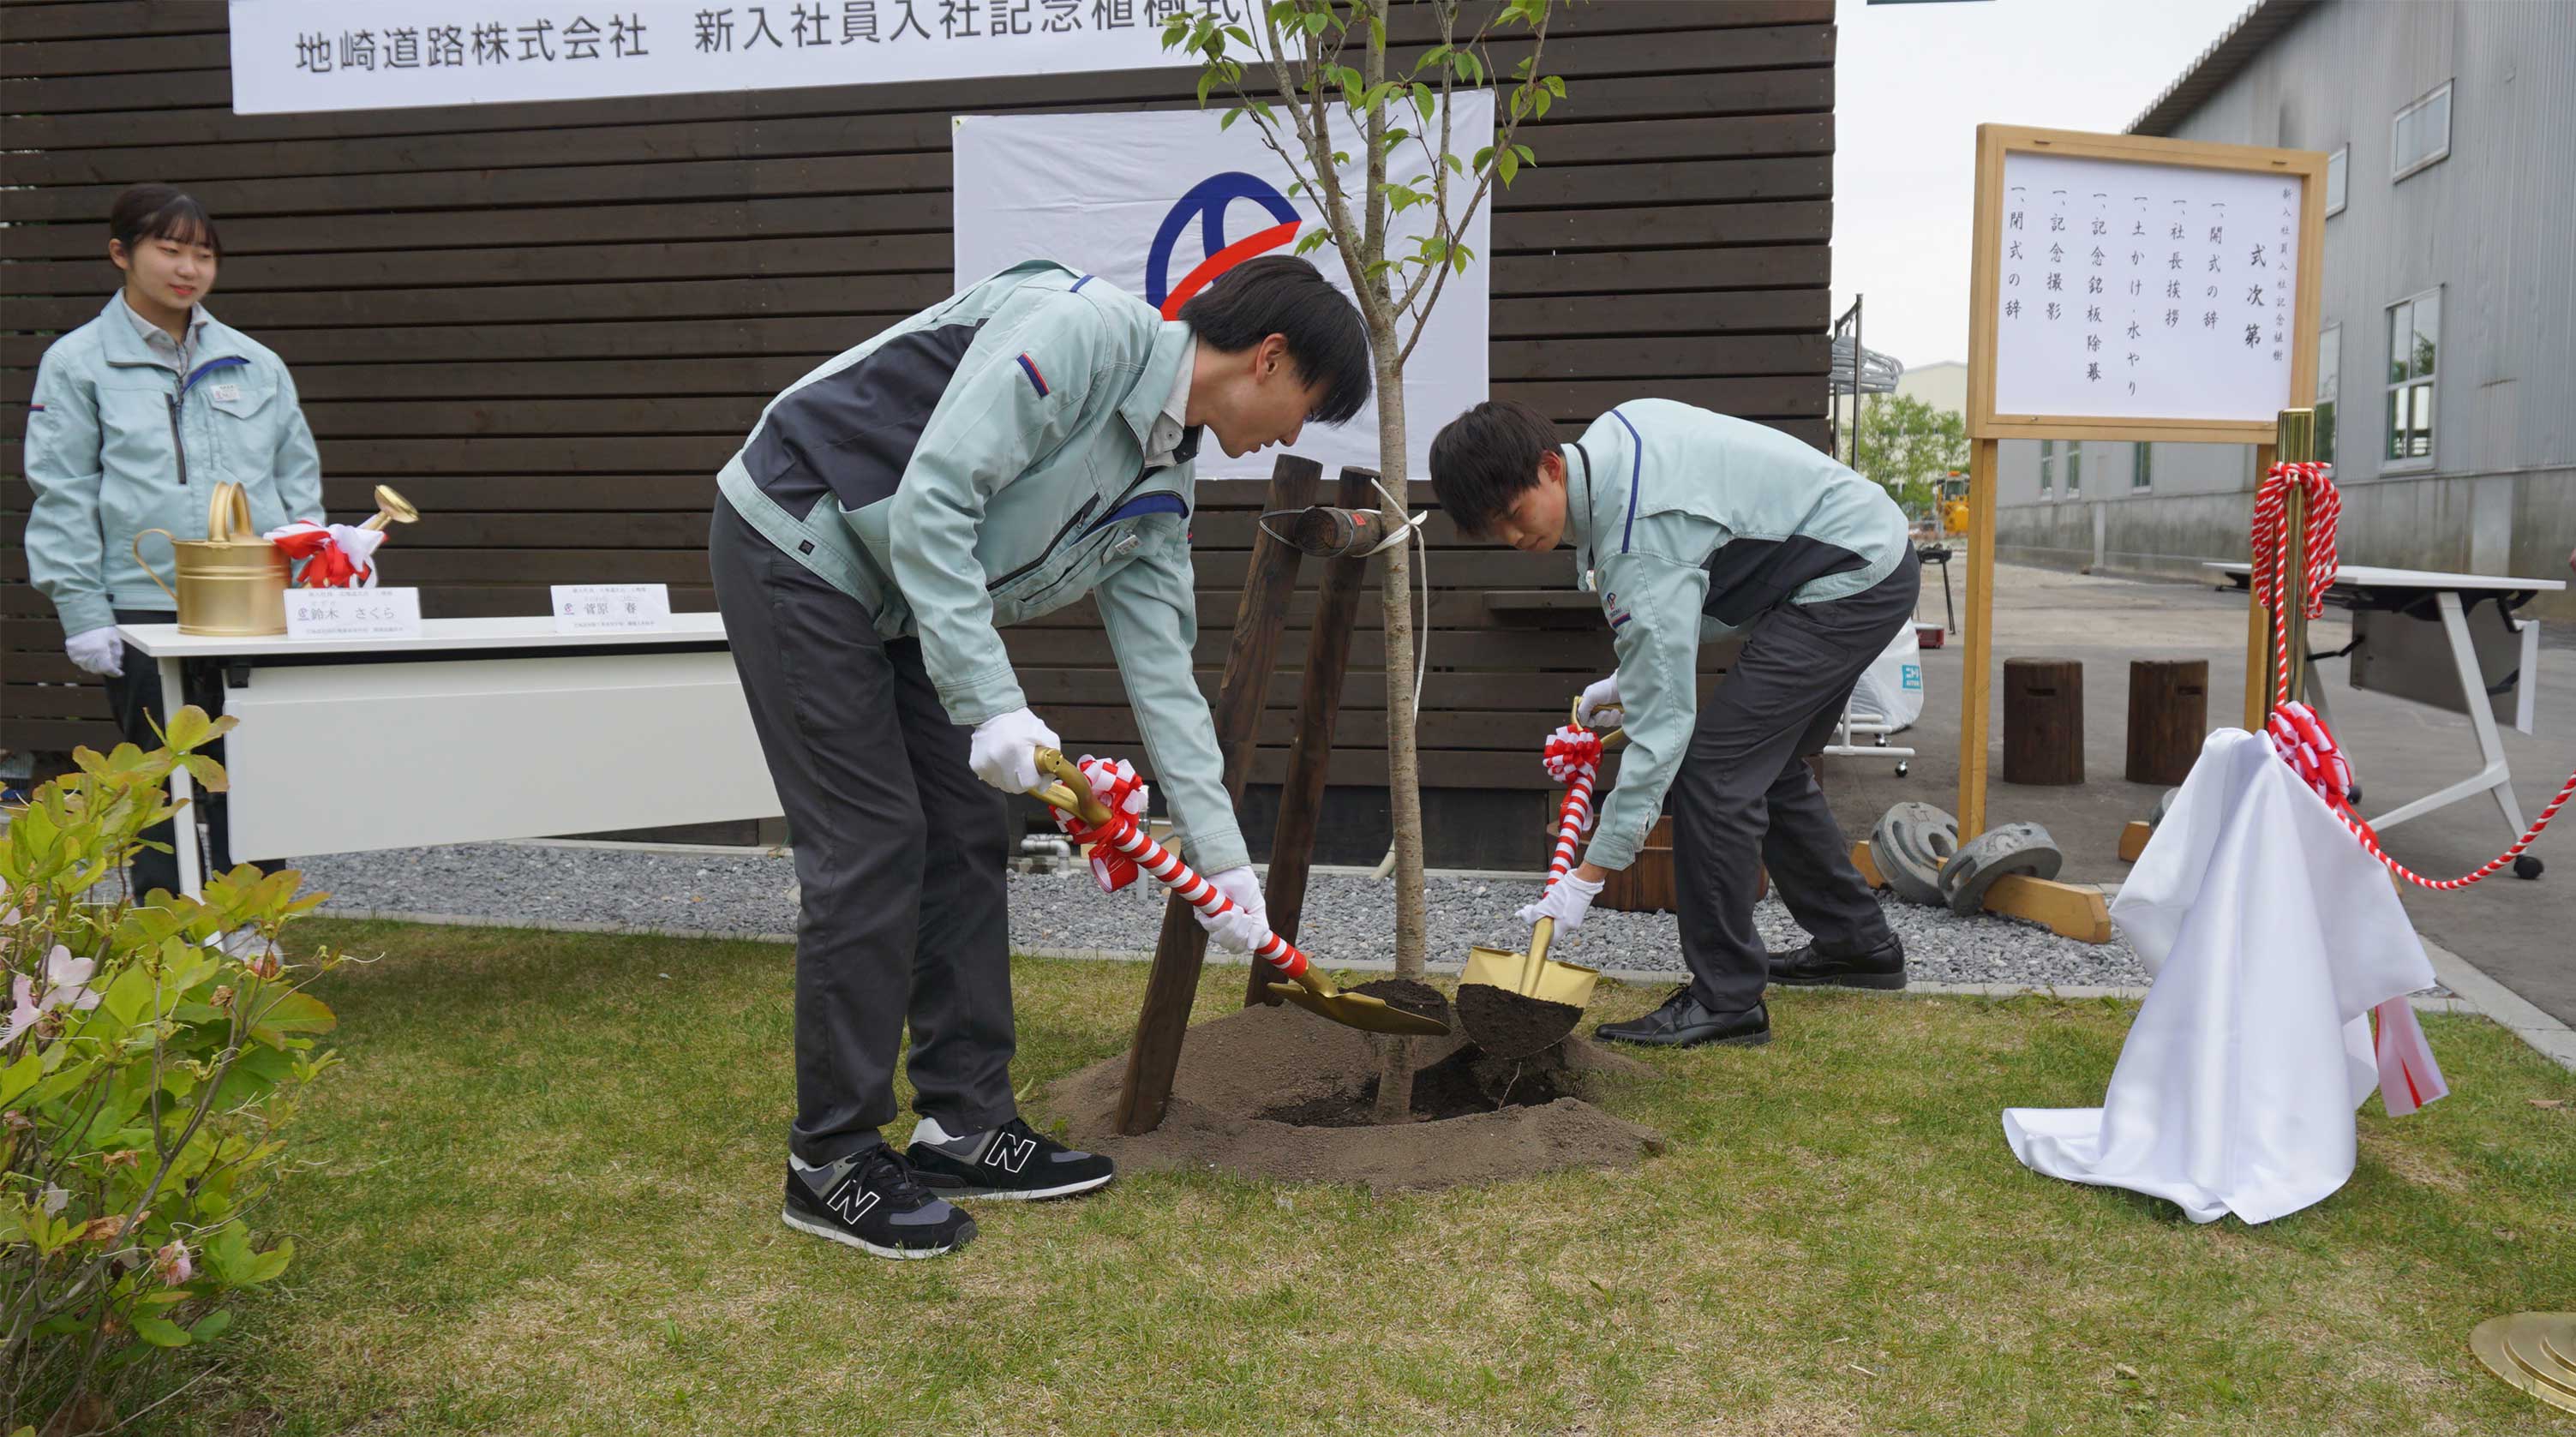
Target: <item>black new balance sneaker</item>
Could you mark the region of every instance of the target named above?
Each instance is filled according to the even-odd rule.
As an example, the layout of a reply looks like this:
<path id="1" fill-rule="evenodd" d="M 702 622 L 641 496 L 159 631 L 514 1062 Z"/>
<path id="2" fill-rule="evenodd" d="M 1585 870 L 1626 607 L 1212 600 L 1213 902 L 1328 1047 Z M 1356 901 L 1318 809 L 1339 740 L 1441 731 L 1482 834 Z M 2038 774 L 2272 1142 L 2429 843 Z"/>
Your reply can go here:
<path id="1" fill-rule="evenodd" d="M 1106 1157 L 1070 1149 L 1035 1131 L 1017 1117 L 997 1129 L 958 1136 L 949 1135 L 934 1118 L 920 1120 L 907 1155 L 923 1186 L 943 1196 L 1020 1200 L 1035 1200 L 1070 1196 L 1103 1187 L 1115 1179 L 1115 1164 Z"/>
<path id="2" fill-rule="evenodd" d="M 790 1159 L 781 1219 L 790 1228 L 857 1248 L 880 1257 L 899 1259 L 936 1257 L 953 1251 L 975 1238 L 976 1224 L 964 1212 L 926 1190 L 901 1154 L 882 1143 L 826 1167 L 808 1168 Z"/>

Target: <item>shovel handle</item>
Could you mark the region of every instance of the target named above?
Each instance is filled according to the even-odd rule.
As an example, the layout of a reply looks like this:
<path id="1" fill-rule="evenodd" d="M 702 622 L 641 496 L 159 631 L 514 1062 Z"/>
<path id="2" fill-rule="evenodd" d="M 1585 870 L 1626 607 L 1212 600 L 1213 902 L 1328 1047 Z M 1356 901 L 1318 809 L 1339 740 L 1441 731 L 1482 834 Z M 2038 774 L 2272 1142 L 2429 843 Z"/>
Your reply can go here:
<path id="1" fill-rule="evenodd" d="M 1080 769 L 1057 750 L 1040 746 L 1035 752 L 1036 767 L 1058 779 L 1058 783 L 1030 791 L 1034 796 L 1075 815 L 1096 828 L 1106 828 L 1095 841 L 1107 843 L 1207 917 L 1216 918 L 1238 909 L 1215 885 L 1154 839 L 1128 815 L 1114 813 L 1098 802 Z M 1335 990 L 1312 973 L 1309 957 L 1266 926 L 1253 951 L 1286 977 L 1322 997 L 1334 996 Z"/>

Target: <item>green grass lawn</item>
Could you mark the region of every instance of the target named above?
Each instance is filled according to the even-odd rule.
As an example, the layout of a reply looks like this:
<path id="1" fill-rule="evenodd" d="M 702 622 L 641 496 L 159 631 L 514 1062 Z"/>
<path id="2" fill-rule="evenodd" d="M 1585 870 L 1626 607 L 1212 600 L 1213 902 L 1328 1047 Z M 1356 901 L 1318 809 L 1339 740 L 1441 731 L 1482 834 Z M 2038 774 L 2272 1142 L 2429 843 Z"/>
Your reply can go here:
<path id="1" fill-rule="evenodd" d="M 2001 1108 L 2098 1103 L 2131 1013 L 2115 1003 L 1789 993 L 1775 1001 L 1773 1046 L 1649 1057 L 1660 1079 L 1626 1086 L 1609 1106 L 1665 1132 L 1670 1147 L 1640 1170 L 1389 1199 L 1201 1175 L 1142 1176 L 1075 1203 L 979 1207 L 980 1241 L 947 1260 L 889 1264 L 786 1231 L 775 1217 L 790 1085 L 789 952 L 769 945 L 314 922 L 304 933 L 386 957 L 325 980 L 345 1058 L 294 1129 L 312 1169 L 288 1181 L 262 1222 L 297 1239 L 297 1264 L 208 1355 L 178 1354 L 170 1383 L 216 1365 L 152 1430 L 190 1434 L 673 1434 L 1250 1432 L 2576 1434 L 2576 1424 L 2485 1375 L 2465 1346 L 2473 1323 L 2512 1310 L 2576 1305 L 2576 1081 L 2482 1021 L 2429 1023 L 2456 1096 L 2404 1121 L 2366 1109 L 2356 1179 L 2321 1206 L 2264 1227 L 2190 1224 L 2156 1201 L 2037 1178 L 2002 1143 Z M 1146 974 L 1138 965 L 1027 960 L 1017 968 L 1022 1083 L 1035 1086 L 1124 1047 Z M 1214 969 L 1200 992 L 1203 1018 L 1239 1003 L 1240 970 Z M 1603 985 L 1598 1015 L 1626 1017 L 1662 994 Z"/>

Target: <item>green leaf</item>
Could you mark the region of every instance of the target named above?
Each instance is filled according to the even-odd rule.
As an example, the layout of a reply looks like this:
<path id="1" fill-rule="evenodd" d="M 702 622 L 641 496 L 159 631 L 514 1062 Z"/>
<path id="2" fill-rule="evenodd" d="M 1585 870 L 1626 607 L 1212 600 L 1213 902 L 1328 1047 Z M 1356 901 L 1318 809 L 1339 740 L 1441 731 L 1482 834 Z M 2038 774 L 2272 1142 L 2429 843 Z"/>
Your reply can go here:
<path id="1" fill-rule="evenodd" d="M 252 1031 L 255 1037 L 273 1043 L 283 1035 L 295 1033 L 326 1033 L 336 1027 L 336 1017 L 324 1003 L 305 992 L 288 992 L 272 1000 L 262 994 Z"/>
<path id="2" fill-rule="evenodd" d="M 282 1239 L 276 1248 L 258 1255 L 249 1267 L 247 1285 L 264 1284 L 284 1272 L 291 1263 L 294 1249 L 291 1239 Z"/>
<path id="3" fill-rule="evenodd" d="M 191 1336 L 198 1342 L 210 1341 L 228 1329 L 232 1323 L 233 1315 L 229 1310 L 219 1309 L 206 1314 L 188 1329 Z"/>
<path id="4" fill-rule="evenodd" d="M 180 761 L 180 766 L 187 770 L 198 787 L 209 792 L 227 792 L 229 787 L 228 772 L 212 758 L 199 754 L 189 754 Z"/>
<path id="5" fill-rule="evenodd" d="M 171 716 L 164 734 L 166 745 L 172 749 L 183 753 L 201 746 L 208 737 L 213 724 L 204 710 L 192 704 L 184 707 Z"/>
<path id="6" fill-rule="evenodd" d="M 1436 101 L 1434 93 L 1428 85 L 1416 83 L 1412 86 L 1413 98 L 1422 121 L 1427 126 L 1433 118 Z"/>
<path id="7" fill-rule="evenodd" d="M 133 1320 L 134 1333 L 144 1342 L 159 1347 L 174 1348 L 186 1346 L 192 1341 L 188 1331 L 163 1318 L 137 1315 Z"/>
<path id="8" fill-rule="evenodd" d="M 152 1010 L 155 994 L 154 977 L 138 965 L 126 968 L 108 987 L 103 996 L 102 1008 L 121 1025 L 131 1027 Z"/>
<path id="9" fill-rule="evenodd" d="M 1203 109 L 1206 105 L 1211 91 L 1217 80 L 1214 70 L 1205 70 L 1198 81 L 1196 90 L 1198 103 Z"/>
<path id="10" fill-rule="evenodd" d="M 18 1060 L 0 1071 L 0 1108 L 13 1102 L 37 1082 L 43 1072 L 43 1061 L 31 1040 L 27 1049 Z"/>
<path id="11" fill-rule="evenodd" d="M 1227 111 L 1220 120 L 1220 128 L 1221 132 L 1230 128 L 1242 115 L 1244 111 L 1240 106 Z"/>

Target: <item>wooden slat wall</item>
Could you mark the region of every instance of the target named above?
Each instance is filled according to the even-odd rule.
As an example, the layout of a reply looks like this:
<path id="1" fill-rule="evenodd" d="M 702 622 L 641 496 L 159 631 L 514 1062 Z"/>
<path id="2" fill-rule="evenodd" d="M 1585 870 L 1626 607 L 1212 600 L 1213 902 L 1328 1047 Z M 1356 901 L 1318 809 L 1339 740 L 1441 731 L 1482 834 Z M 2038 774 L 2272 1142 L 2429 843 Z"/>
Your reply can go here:
<path id="1" fill-rule="evenodd" d="M 216 213 L 230 251 L 211 307 L 276 349 L 292 367 L 320 445 L 334 514 L 365 512 L 375 482 L 396 482 L 429 516 L 388 550 L 393 574 L 421 586 L 431 615 L 541 613 L 548 582 L 667 581 L 680 609 L 711 609 L 702 545 L 713 476 L 771 394 L 822 358 L 949 291 L 949 114 L 1184 107 L 1193 103 L 1191 70 L 322 115 L 232 116 L 223 7 L 208 0 L 10 0 L 0 13 L 0 438 L 0 746 L 44 751 L 113 741 L 103 694 L 64 659 L 49 603 L 27 585 L 22 540 L 30 491 L 14 471 L 35 364 L 53 335 L 91 319 L 117 280 L 104 258 L 104 212 L 121 186 L 152 178 L 186 186 Z M 1542 162 L 1495 204 L 1492 387 L 1574 426 L 1622 399 L 1658 394 L 1760 418 L 1821 444 L 1828 301 L 1834 35 L 1830 0 L 1620 0 L 1563 7 L 1546 55 L 1570 96 L 1529 138 Z M 1424 778 L 1433 787 L 1540 788 L 1531 746 L 1611 655 L 1597 618 L 1510 624 L 1486 612 L 1483 590 L 1569 588 L 1572 560 L 1466 544 L 1435 517 Z M 1007 636 L 1033 702 L 1075 743 L 1134 753 L 1134 722 L 1088 604 Z M 1209 482 L 1197 522 L 1204 678 L 1212 692 L 1262 486 Z M 1381 784 L 1387 688 L 1372 598 L 1349 683 L 1334 782 Z M 1278 781 L 1305 643 L 1287 639 L 1252 780 Z M 1399 5 L 1398 43 L 1425 44 L 1427 16 Z M 1312 609 L 1313 567 L 1294 618 Z"/>

